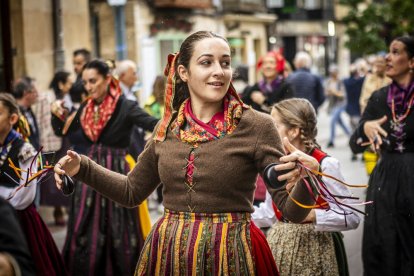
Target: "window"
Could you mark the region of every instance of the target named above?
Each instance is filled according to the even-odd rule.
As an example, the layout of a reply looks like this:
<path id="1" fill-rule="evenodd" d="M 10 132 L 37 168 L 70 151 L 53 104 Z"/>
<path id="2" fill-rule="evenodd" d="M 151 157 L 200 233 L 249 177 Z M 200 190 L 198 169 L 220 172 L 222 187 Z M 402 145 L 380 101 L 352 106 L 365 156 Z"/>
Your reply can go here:
<path id="1" fill-rule="evenodd" d="M 284 0 L 267 0 L 267 7 L 270 8 L 282 8 L 284 5 Z"/>
<path id="2" fill-rule="evenodd" d="M 253 4 L 262 5 L 263 3 L 263 1 L 261 0 L 240 0 L 241 5 L 242 4 L 244 3 L 247 4 Z"/>
<path id="3" fill-rule="evenodd" d="M 305 0 L 304 3 L 304 8 L 309 10 L 316 9 L 320 9 L 321 7 L 321 0 Z"/>
<path id="4" fill-rule="evenodd" d="M 166 64 L 167 64 L 167 58 L 169 54 L 173 53 L 178 52 L 181 44 L 184 40 L 185 36 L 164 36 L 160 35 L 157 40 L 158 40 L 157 47 L 158 47 L 157 56 L 158 54 L 157 70 L 157 74 L 163 74 L 164 69 Z"/>
<path id="5" fill-rule="evenodd" d="M 242 65 L 246 63 L 246 45 L 245 39 L 241 38 L 230 38 L 232 37 L 228 38 L 228 39 L 230 46 L 232 58 L 232 67 L 235 68 L 240 65 Z"/>

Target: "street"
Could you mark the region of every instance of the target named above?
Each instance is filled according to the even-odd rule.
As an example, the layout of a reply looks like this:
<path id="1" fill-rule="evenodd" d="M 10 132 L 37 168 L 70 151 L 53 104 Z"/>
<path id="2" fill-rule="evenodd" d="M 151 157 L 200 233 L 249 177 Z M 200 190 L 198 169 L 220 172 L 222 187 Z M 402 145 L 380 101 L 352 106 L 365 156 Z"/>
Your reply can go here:
<path id="1" fill-rule="evenodd" d="M 351 161 L 351 153 L 348 144 L 348 139 L 341 129 L 337 128 L 337 135 L 334 148 L 325 149 L 329 138 L 329 122 L 330 124 L 329 116 L 327 115 L 325 105 L 319 110 L 318 121 L 318 141 L 322 148 L 330 155 L 336 158 L 340 161 L 343 174 L 347 183 L 352 184 L 366 184 L 368 180 L 365 170 L 364 164 L 361 160 L 360 156 L 358 156 L 358 161 Z M 356 230 L 344 231 L 344 241 L 348 258 L 348 263 L 350 274 L 352 276 L 359 276 L 363 275 L 361 255 L 361 243 L 362 239 L 363 219 Z M 59 248 L 62 249 L 66 233 L 66 228 L 54 226 L 53 223 L 52 208 L 46 207 L 41 207 L 40 213 L 49 227 Z M 361 188 L 355 188 L 351 190 L 355 196 L 360 197 L 361 201 L 365 199 L 365 189 Z M 160 214 L 155 207 L 150 210 L 152 222 L 153 223 L 157 220 Z M 344 113 L 342 116 L 346 123 L 348 122 L 348 118 Z M 149 207 L 153 206 L 152 201 Z"/>

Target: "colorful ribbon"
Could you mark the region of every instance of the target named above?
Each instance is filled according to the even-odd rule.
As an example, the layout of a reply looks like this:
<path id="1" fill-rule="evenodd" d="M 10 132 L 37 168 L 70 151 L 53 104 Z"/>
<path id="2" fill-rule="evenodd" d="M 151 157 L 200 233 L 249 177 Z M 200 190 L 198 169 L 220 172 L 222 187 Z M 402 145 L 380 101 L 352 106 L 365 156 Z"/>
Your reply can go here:
<path id="1" fill-rule="evenodd" d="M 353 200 L 359 200 L 359 197 L 340 195 L 336 195 L 330 192 L 326 184 L 322 179 L 322 177 L 326 177 L 334 180 L 340 184 L 348 187 L 359 188 L 364 188 L 368 185 L 350 185 L 339 179 L 330 175 L 317 171 L 311 169 L 306 166 L 301 162 L 298 162 L 297 165 L 302 173 L 303 170 L 307 176 L 302 178 L 311 198 L 316 202 L 312 205 L 307 205 L 300 202 L 294 198 L 289 190 L 287 192 L 289 197 L 294 203 L 303 208 L 308 209 L 313 209 L 317 208 L 321 209 L 330 210 L 337 213 L 345 216 L 345 226 L 346 224 L 346 216 L 352 214 L 351 210 L 365 215 L 364 212 L 352 206 L 360 206 L 373 203 L 373 201 L 349 203 L 344 203 L 343 201 L 344 199 Z M 330 204 L 337 206 L 340 211 L 331 208 Z M 323 201 L 318 200 L 318 198 L 322 199 Z"/>

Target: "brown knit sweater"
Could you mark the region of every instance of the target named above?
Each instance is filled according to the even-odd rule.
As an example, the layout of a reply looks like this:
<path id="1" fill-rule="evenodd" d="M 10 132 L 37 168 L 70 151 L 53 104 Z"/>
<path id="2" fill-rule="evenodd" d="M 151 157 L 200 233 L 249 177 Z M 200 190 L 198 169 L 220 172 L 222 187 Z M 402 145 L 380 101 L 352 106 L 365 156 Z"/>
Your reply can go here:
<path id="1" fill-rule="evenodd" d="M 80 171 L 75 177 L 86 183 L 105 196 L 125 206 L 132 207 L 139 204 L 150 195 L 155 188 L 162 182 L 163 188 L 164 206 L 168 209 L 176 211 L 213 213 L 236 212 L 254 212 L 252 205 L 257 173 L 262 173 L 266 166 L 271 163 L 277 162 L 284 153 L 280 138 L 272 118 L 268 115 L 250 109 L 244 111 L 240 122 L 234 132 L 221 139 L 203 143 L 195 150 L 195 169 L 193 175 L 194 183 L 192 189 L 185 184 L 186 166 L 190 151 L 190 146 L 182 142 L 169 131 L 164 142 L 149 141 L 143 153 L 139 156 L 137 165 L 127 176 L 112 172 L 98 165 L 87 157 L 82 155 Z M 301 208 L 291 201 L 287 195 L 285 187 L 277 190 L 269 188 L 275 202 L 286 218 L 295 222 L 300 222 L 307 214 L 309 210 Z M 306 204 L 312 203 L 304 186 L 300 183 L 293 189 L 293 197 Z"/>

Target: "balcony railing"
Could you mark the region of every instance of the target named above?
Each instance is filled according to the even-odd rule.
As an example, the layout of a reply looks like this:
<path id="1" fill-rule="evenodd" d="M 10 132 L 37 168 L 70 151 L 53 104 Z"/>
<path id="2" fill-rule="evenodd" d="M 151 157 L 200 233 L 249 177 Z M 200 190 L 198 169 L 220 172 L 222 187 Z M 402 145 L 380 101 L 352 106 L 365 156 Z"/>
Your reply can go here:
<path id="1" fill-rule="evenodd" d="M 201 9 L 212 8 L 212 1 L 210 0 L 156 0 L 154 1 L 155 7 L 166 8 L 176 8 L 195 9 Z"/>
<path id="2" fill-rule="evenodd" d="M 250 13 L 261 12 L 265 12 L 266 10 L 265 0 L 223 0 L 222 3 L 224 12 L 237 12 Z"/>

